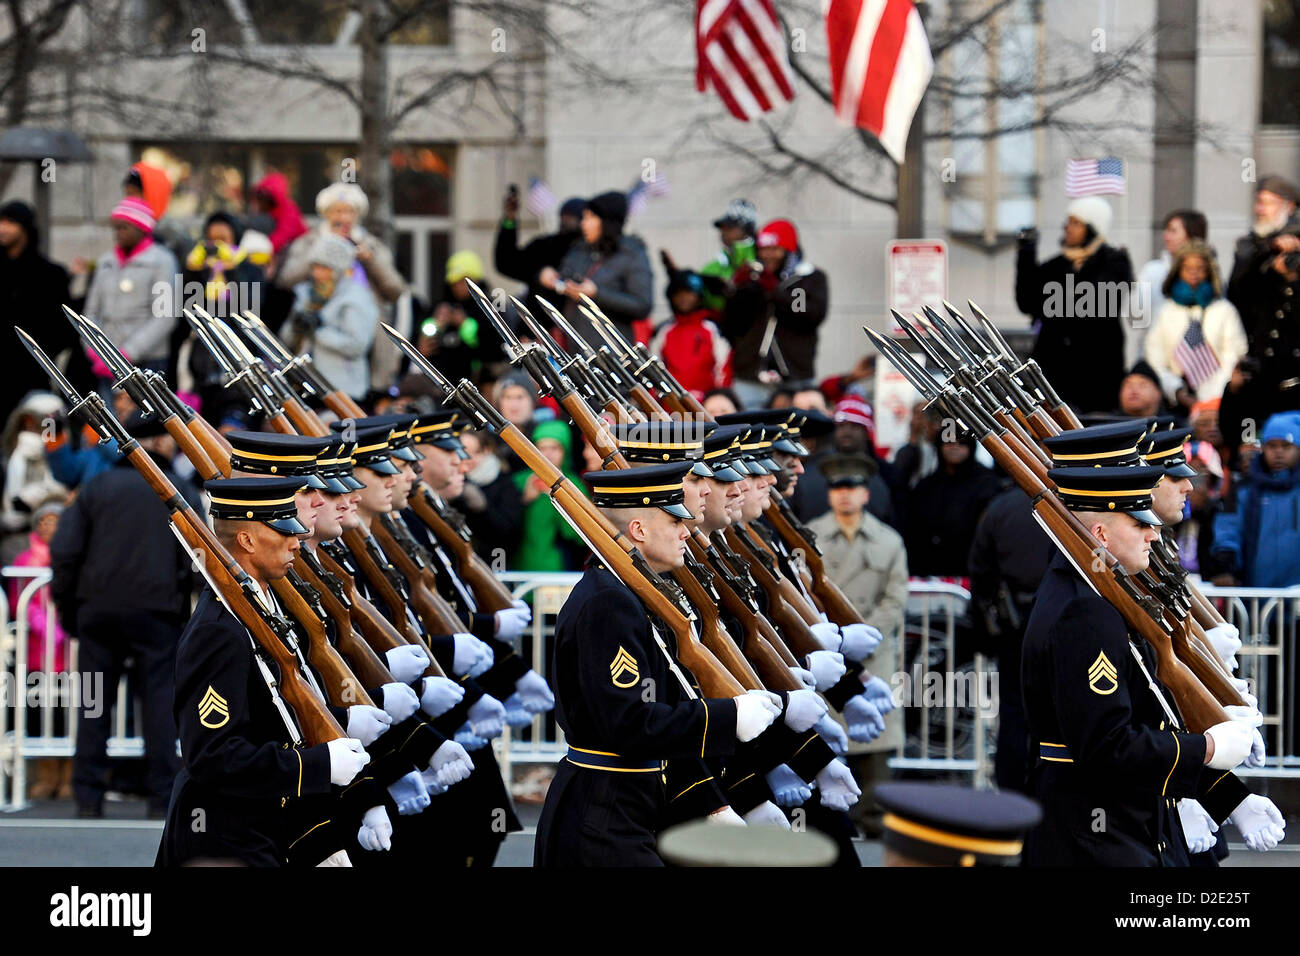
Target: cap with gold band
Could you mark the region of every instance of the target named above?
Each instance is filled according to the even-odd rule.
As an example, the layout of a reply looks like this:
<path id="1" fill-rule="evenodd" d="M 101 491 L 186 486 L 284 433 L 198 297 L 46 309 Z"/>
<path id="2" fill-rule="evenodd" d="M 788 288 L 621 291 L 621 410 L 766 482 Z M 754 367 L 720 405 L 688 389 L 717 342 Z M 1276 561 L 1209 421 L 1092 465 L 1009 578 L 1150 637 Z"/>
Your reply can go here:
<path id="1" fill-rule="evenodd" d="M 413 442 L 418 445 L 429 445 L 456 452 L 457 456 L 462 460 L 470 458 L 459 438 L 460 433 L 468 427 L 468 420 L 454 410 L 421 415 L 411 434 Z"/>
<path id="2" fill-rule="evenodd" d="M 675 517 L 690 520 L 695 517 L 684 505 L 683 477 L 691 470 L 691 462 L 682 461 L 620 469 L 604 470 L 585 473 L 582 477 L 591 489 L 593 503 L 602 508 L 636 508 L 657 507 Z"/>
<path id="3" fill-rule="evenodd" d="M 748 427 L 741 425 L 723 425 L 712 430 L 702 441 L 703 458 L 716 480 L 731 483 L 743 481 L 747 473 L 739 462 L 740 454 L 739 439 L 748 432 Z"/>
<path id="4" fill-rule="evenodd" d="M 356 432 L 356 446 L 352 455 L 354 467 L 365 467 L 379 474 L 396 475 L 401 473 L 391 461 L 392 454 L 389 442 L 391 427 L 387 425 L 380 425 L 366 428 L 359 428 Z"/>
<path id="5" fill-rule="evenodd" d="M 1138 445 L 1138 452 L 1145 464 L 1163 468 L 1166 475 L 1172 479 L 1191 478 L 1196 476 L 1196 471 L 1189 465 L 1185 456 L 1184 447 L 1192 432 L 1192 427 L 1185 427 L 1179 428 L 1166 428 L 1148 432 Z"/>
<path id="6" fill-rule="evenodd" d="M 386 414 L 332 422 L 330 427 L 334 432 L 345 433 L 350 421 L 357 432 L 380 427 L 387 427 L 392 430 L 388 440 L 389 456 L 413 462 L 421 460 L 423 456 L 413 448 L 410 433 L 413 427 L 418 424 L 418 416 L 414 414 Z"/>
<path id="7" fill-rule="evenodd" d="M 790 408 L 777 409 L 752 409 L 718 416 L 717 420 L 719 424 L 743 424 L 768 426 L 774 430 L 771 434 L 772 446 L 776 451 L 803 456 L 811 452 L 798 440 L 805 416 L 801 410 Z"/>
<path id="8" fill-rule="evenodd" d="M 952 785 L 911 782 L 893 782 L 874 787 L 874 798 L 885 810 L 882 843 L 887 851 L 911 864 L 938 866 L 1013 866 L 1019 863 L 1024 836 L 1043 816 L 1036 801 L 1015 793 L 976 790 Z"/>
<path id="9" fill-rule="evenodd" d="M 1051 456 L 1055 467 L 1102 467 L 1140 464 L 1137 445 L 1148 428 L 1145 419 L 1105 424 L 1065 431 L 1057 435 L 1044 439 L 1043 444 Z"/>
<path id="10" fill-rule="evenodd" d="M 1117 512 L 1128 513 L 1141 522 L 1160 527 L 1161 522 L 1151 509 L 1153 488 L 1165 476 L 1162 468 L 1136 465 L 1132 466 L 1115 466 L 1054 468 L 1048 471 L 1048 478 L 1055 484 L 1062 503 L 1071 510 L 1090 512 Z"/>
<path id="11" fill-rule="evenodd" d="M 877 462 L 864 455 L 854 455 L 839 454 L 827 456 L 818 461 L 818 467 L 825 478 L 829 488 L 866 487 L 878 470 Z"/>
<path id="12" fill-rule="evenodd" d="M 775 474 L 780 471 L 780 466 L 770 457 L 773 441 L 780 435 L 780 428 L 773 426 L 751 425 L 747 435 L 741 438 L 741 446 L 745 463 L 752 475 Z"/>
<path id="13" fill-rule="evenodd" d="M 673 421 L 669 420 L 619 424 L 613 426 L 611 430 L 614 438 L 625 458 L 630 462 L 649 464 L 667 462 L 692 462 L 691 473 L 703 477 L 714 477 L 711 468 L 703 459 L 703 439 L 718 427 L 715 422 Z"/>
<path id="14" fill-rule="evenodd" d="M 326 485 L 326 492 L 332 494 L 347 494 L 364 486 L 356 480 L 352 473 L 352 450 L 355 444 L 335 435 L 319 454 L 316 463 L 317 474 L 323 479 Z"/>
<path id="15" fill-rule="evenodd" d="M 311 532 L 299 521 L 295 494 L 308 486 L 301 477 L 246 477 L 205 481 L 204 488 L 209 497 L 209 512 L 212 518 L 235 521 L 259 521 L 285 535 L 305 535 Z"/>
<path id="16" fill-rule="evenodd" d="M 243 472 L 258 475 L 302 477 L 308 486 L 317 490 L 326 490 L 326 483 L 318 473 L 317 460 L 321 452 L 329 443 L 329 438 L 246 431 L 233 431 L 226 435 L 231 444 L 230 463 L 232 471 Z"/>

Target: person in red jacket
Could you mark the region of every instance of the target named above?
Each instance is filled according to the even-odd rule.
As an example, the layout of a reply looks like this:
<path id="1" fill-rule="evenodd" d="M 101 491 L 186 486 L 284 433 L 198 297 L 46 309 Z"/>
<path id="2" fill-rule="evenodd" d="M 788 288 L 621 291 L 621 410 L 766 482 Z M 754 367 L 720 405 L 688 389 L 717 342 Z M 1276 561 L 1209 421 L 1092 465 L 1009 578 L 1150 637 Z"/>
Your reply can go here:
<path id="1" fill-rule="evenodd" d="M 703 306 L 704 283 L 700 275 L 690 270 L 677 270 L 671 275 L 666 293 L 674 316 L 658 326 L 650 344 L 651 350 L 662 358 L 670 373 L 699 400 L 706 392 L 731 384 L 731 349 L 715 323 L 718 313 Z"/>

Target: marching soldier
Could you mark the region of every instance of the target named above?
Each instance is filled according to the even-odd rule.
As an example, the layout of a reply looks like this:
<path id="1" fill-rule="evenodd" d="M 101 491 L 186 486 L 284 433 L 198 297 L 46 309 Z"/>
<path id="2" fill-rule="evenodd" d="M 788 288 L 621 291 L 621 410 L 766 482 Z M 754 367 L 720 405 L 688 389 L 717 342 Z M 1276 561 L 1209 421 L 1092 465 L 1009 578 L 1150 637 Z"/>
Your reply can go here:
<path id="1" fill-rule="evenodd" d="M 549 789 L 537 836 L 535 862 L 538 867 L 663 865 L 655 849 L 656 834 L 665 821 L 669 797 L 679 773 L 697 773 L 701 759 L 725 756 L 766 729 L 780 713 L 779 697 L 759 690 L 728 699 L 701 699 L 688 692 L 691 680 L 674 660 L 671 634 L 656 626 L 633 591 L 594 559 L 562 608 L 557 622 L 555 651 L 556 717 L 571 746 Z M 654 572 L 664 574 L 683 564 L 691 513 L 684 508 L 683 478 L 690 465 L 672 463 L 585 474 L 594 502 L 639 551 Z M 741 823 L 729 805 L 714 807 L 711 816 Z"/>
<path id="2" fill-rule="evenodd" d="M 1056 556 L 1042 581 L 1026 632 L 1021 666 L 1032 753 L 1038 758 L 1030 774 L 1031 792 L 1042 803 L 1044 818 L 1025 843 L 1027 865 L 1187 866 L 1188 852 L 1174 801 L 1185 797 L 1196 798 L 1217 819 L 1223 819 L 1249 795 L 1230 772 L 1251 750 L 1251 729 L 1244 721 L 1226 720 L 1201 734 L 1186 732 L 1166 690 L 1155 677 L 1155 654 L 1146 642 L 1131 635 L 1119 611 L 1094 591 L 1063 555 Z M 1151 544 L 1158 534 L 1159 519 L 1151 512 L 1152 490 L 1163 477 L 1162 468 L 1119 466 L 1053 468 L 1049 473 L 1061 499 L 1130 575 L 1147 569 Z M 1058 443 L 1052 454 L 1086 454 L 1081 448 L 1063 452 Z"/>
<path id="3" fill-rule="evenodd" d="M 370 760 L 358 739 L 343 738 L 312 747 L 301 747 L 301 731 L 275 689 L 279 676 L 245 628 L 209 588 L 204 590 L 177 650 L 175 711 L 184 764 L 176 779 L 159 854 L 161 865 L 178 865 L 202 859 L 234 859 L 248 865 L 277 866 L 286 863 L 293 842 L 306 835 L 298 812 L 307 798 L 332 794 L 331 786 L 347 787 Z M 307 528 L 299 522 L 294 495 L 304 484 L 297 478 L 214 479 L 206 484 L 216 537 L 253 581 L 265 606 L 272 607 L 269 584 L 287 573 Z M 386 815 L 367 815 L 366 828 L 392 831 Z M 333 842 L 329 860 L 346 861 Z"/>

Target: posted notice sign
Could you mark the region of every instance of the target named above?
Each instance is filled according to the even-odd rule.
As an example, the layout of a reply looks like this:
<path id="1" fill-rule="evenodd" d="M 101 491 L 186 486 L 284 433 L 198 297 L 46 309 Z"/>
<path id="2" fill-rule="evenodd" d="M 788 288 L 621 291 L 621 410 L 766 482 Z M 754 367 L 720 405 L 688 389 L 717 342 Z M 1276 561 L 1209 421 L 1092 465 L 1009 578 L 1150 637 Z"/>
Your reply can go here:
<path id="1" fill-rule="evenodd" d="M 886 252 L 887 302 L 889 308 L 895 309 L 910 320 L 912 312 L 920 312 L 925 304 L 940 310 L 942 300 L 947 298 L 947 245 L 943 239 L 920 239 L 916 240 L 895 240 L 888 243 Z M 899 330 L 891 317 L 891 329 Z"/>

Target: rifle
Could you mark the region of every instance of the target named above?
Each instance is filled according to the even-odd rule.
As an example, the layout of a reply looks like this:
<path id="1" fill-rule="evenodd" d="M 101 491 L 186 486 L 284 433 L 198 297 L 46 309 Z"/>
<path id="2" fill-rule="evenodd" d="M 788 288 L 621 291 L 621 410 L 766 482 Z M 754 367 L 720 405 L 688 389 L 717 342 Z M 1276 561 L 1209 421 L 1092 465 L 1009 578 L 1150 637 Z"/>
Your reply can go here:
<path id="1" fill-rule="evenodd" d="M 433 492 L 423 481 L 417 481 L 408 500 L 408 506 L 448 550 L 457 563 L 456 573 L 471 588 L 480 607 L 490 614 L 514 605 L 513 597 L 473 548 L 470 533 L 462 516 L 449 507 L 437 501 Z"/>
<path id="2" fill-rule="evenodd" d="M 456 403 L 477 426 L 491 431 L 507 444 L 546 486 L 561 514 L 614 574 L 630 587 L 650 612 L 662 622 L 676 639 L 676 658 L 693 673 L 704 695 L 711 697 L 733 697 L 743 693 L 745 689 L 695 635 L 691 625 L 693 615 L 676 590 L 653 571 L 640 554 L 599 511 L 522 433 L 493 407 L 466 378 L 454 386 L 396 330 L 384 324 L 384 330 L 420 371 L 441 387 L 447 404 Z M 680 679 L 688 695 L 694 694 L 665 644 L 660 644 L 670 668 Z"/>
<path id="3" fill-rule="evenodd" d="M 348 394 L 332 386 L 315 367 L 310 354 L 304 353 L 296 356 L 290 353 L 280 341 L 265 325 L 259 317 L 246 309 L 241 315 L 233 317 L 248 337 L 256 345 L 273 367 L 278 368 L 288 380 L 309 396 L 315 397 L 341 419 L 365 417 L 365 412 Z"/>
<path id="4" fill-rule="evenodd" d="M 1115 606 L 1131 628 L 1149 642 L 1157 656 L 1157 676 L 1170 689 L 1190 730 L 1197 733 L 1228 718 L 1219 702 L 1174 650 L 1175 638 L 1186 633 L 1180 622 L 1166 618 L 1161 607 L 1150 595 L 1142 593 L 1131 575 L 1069 514 L 1051 489 L 1038 479 L 1027 463 L 1002 440 L 997 423 L 982 414 L 969 391 L 946 384 L 941 390 L 902 348 L 869 329 L 864 329 L 875 345 L 933 405 L 937 402 L 965 429 L 975 435 L 998 464 L 1029 495 L 1036 518 L 1049 537 L 1097 592 Z"/>
<path id="5" fill-rule="evenodd" d="M 205 576 L 223 602 L 249 632 L 258 646 L 276 662 L 280 671 L 279 682 L 268 679 L 275 700 L 285 700 L 296 716 L 301 735 L 295 734 L 295 742 L 316 745 L 347 736 L 323 702 L 308 686 L 284 638 L 289 637 L 287 622 L 265 610 L 256 585 L 147 454 L 114 417 L 98 394 L 92 392 L 82 397 L 29 335 L 20 329 L 15 329 L 25 347 L 50 378 L 51 382 L 70 407 L 70 417 L 81 416 L 103 441 L 115 440 L 120 453 L 129 460 L 168 508 L 172 528 L 192 555 L 202 560 Z"/>
<path id="6" fill-rule="evenodd" d="M 394 523 L 393 515 L 380 515 L 371 523 L 371 534 L 391 563 L 406 581 L 410 606 L 417 612 L 427 634 L 452 634 L 464 631 L 468 625 L 459 618 L 455 611 L 436 590 L 436 580 L 432 571 L 417 554 L 407 548 L 415 542 L 402 543 L 398 537 L 392 523 L 386 523 L 385 518 Z"/>

